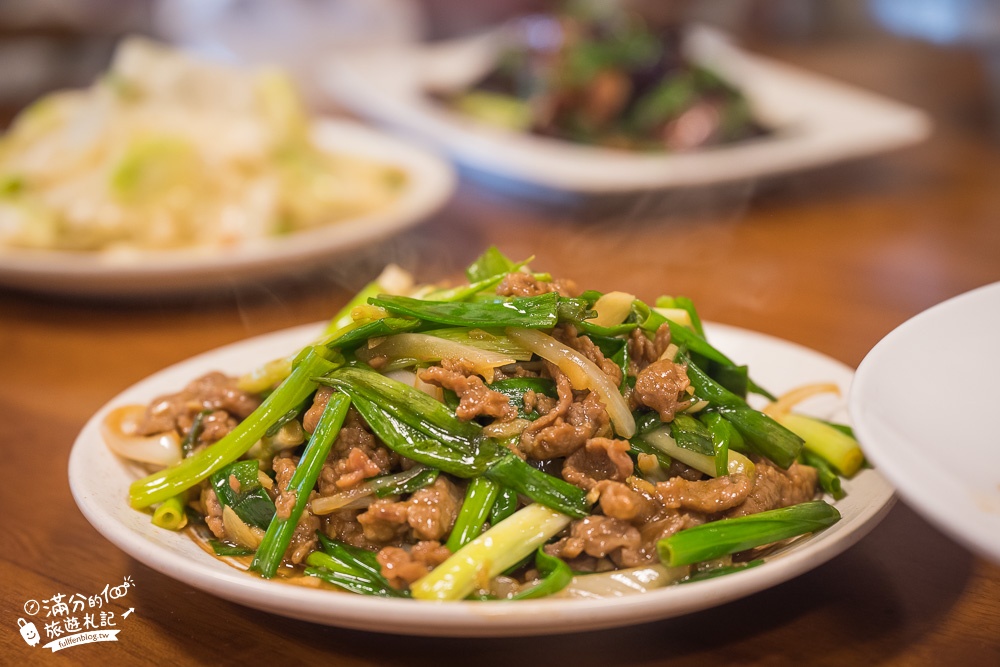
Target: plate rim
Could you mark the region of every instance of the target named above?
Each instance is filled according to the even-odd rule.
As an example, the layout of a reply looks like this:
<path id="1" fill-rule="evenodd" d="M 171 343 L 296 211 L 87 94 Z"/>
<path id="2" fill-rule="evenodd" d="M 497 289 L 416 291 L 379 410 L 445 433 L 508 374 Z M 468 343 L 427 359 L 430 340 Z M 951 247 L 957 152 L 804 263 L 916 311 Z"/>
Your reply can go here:
<path id="1" fill-rule="evenodd" d="M 102 458 L 117 461 L 118 475 L 128 475 L 124 465 L 99 443 L 98 424 L 107 410 L 137 394 L 150 395 L 165 378 L 185 376 L 198 367 L 203 373 L 220 354 L 237 354 L 240 349 L 288 341 L 307 342 L 323 325 L 314 323 L 250 338 L 211 350 L 169 366 L 131 385 L 107 402 L 89 420 L 76 439 L 69 460 L 68 472 L 71 491 L 78 508 L 97 531 L 121 550 L 160 573 L 221 598 L 280 615 L 340 627 L 395 634 L 447 637 L 491 637 L 557 634 L 609 628 L 685 615 L 735 600 L 789 580 L 832 559 L 864 537 L 890 511 L 895 499 L 891 488 L 874 469 L 863 471 L 865 482 L 874 486 L 877 502 L 865 504 L 845 522 L 829 528 L 831 532 L 805 538 L 801 544 L 772 557 L 779 562 L 725 577 L 611 600 L 546 599 L 521 601 L 514 605 L 459 601 L 446 603 L 377 599 L 258 580 L 201 552 L 206 560 L 182 561 L 160 541 L 151 541 L 109 515 L 82 470 L 94 446 Z M 848 380 L 854 372 L 844 364 L 814 350 L 769 335 L 715 323 L 706 323 L 710 334 L 744 335 L 750 344 L 777 344 L 838 369 Z M 426 604 L 430 613 L 413 615 L 414 605 Z M 372 627 L 373 622 L 393 618 L 392 627 Z M 186 535 L 158 535 L 167 539 L 178 539 L 193 544 Z M 544 627 L 536 621 L 541 613 L 550 624 Z M 150 525 L 147 517 L 136 511 L 144 526 Z M 128 508 L 124 496 L 120 505 Z"/>

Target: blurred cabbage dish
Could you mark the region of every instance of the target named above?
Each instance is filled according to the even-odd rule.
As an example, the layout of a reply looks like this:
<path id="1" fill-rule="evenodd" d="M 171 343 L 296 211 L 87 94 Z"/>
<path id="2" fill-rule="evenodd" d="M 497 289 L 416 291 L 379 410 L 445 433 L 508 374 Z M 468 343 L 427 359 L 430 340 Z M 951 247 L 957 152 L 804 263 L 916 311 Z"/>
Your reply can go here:
<path id="1" fill-rule="evenodd" d="M 0 246 L 82 251 L 218 248 L 310 229 L 366 214 L 391 205 L 405 187 L 406 174 L 398 167 L 323 149 L 311 141 L 312 123 L 288 77 L 275 69 L 244 70 L 200 61 L 156 43 L 136 38 L 122 42 L 107 73 L 88 89 L 51 93 L 21 112 L 0 142 Z"/>

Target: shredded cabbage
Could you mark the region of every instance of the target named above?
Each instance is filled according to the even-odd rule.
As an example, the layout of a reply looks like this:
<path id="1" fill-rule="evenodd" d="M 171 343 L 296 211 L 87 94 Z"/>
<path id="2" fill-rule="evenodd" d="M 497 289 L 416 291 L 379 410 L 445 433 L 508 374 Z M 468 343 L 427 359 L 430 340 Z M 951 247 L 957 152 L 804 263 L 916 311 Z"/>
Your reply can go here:
<path id="1" fill-rule="evenodd" d="M 321 150 L 310 139 L 310 120 L 286 75 L 273 69 L 246 71 L 205 62 L 137 37 L 122 43 L 108 72 L 87 90 L 61 92 L 44 97 L 23 112 L 0 142 L 0 246 L 77 250 L 216 248 L 330 224 L 388 206 L 398 195 L 406 177 L 397 167 Z"/>

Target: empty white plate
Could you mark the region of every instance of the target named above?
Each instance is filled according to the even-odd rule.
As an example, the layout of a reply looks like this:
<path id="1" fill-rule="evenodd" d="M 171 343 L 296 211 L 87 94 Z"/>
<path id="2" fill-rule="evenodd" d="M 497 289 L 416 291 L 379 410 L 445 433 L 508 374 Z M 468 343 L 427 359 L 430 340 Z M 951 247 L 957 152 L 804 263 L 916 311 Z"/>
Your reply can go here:
<path id="1" fill-rule="evenodd" d="M 1000 410 L 1000 282 L 971 291 L 937 305 L 900 325 L 873 348 L 858 369 L 848 403 L 854 426 L 869 458 L 897 489 L 902 499 L 942 530 L 977 553 L 1000 562 L 1000 430 L 996 421 Z"/>

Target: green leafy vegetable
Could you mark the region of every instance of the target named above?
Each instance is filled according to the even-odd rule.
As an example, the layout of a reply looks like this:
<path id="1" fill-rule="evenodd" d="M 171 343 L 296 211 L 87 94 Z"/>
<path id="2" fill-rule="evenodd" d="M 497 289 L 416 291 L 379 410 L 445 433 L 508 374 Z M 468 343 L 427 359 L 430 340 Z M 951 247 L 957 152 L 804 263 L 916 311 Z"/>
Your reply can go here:
<path id="1" fill-rule="evenodd" d="M 745 516 L 719 520 L 683 530 L 657 542 L 657 548 L 661 561 L 668 566 L 686 565 L 714 559 L 730 554 L 769 544 L 808 533 L 816 532 L 837 522 L 841 514 L 832 506 L 822 501 L 811 501 L 805 503 Z"/>
<path id="2" fill-rule="evenodd" d="M 569 565 L 564 561 L 554 556 L 546 554 L 543 547 L 539 547 L 535 553 L 535 566 L 542 578 L 534 585 L 518 592 L 511 599 L 516 600 L 541 598 L 558 592 L 566 587 L 573 580 L 573 572 Z"/>
<path id="3" fill-rule="evenodd" d="M 480 534 L 498 495 L 499 485 L 485 477 L 476 477 L 467 486 L 465 498 L 451 533 L 445 545 L 453 553 Z"/>
<path id="4" fill-rule="evenodd" d="M 134 482 L 130 487 L 130 501 L 133 507 L 142 508 L 160 502 L 197 484 L 219 469 L 240 457 L 262 437 L 274 422 L 300 403 L 315 390 L 317 377 L 321 377 L 335 368 L 335 364 L 327 360 L 319 348 L 307 348 L 288 377 L 263 402 L 253 413 L 219 441 L 184 459 L 179 463 Z"/>
<path id="5" fill-rule="evenodd" d="M 765 561 L 762 559 L 757 559 L 743 563 L 705 569 L 694 572 L 679 582 L 681 584 L 690 583 L 712 579 L 722 576 L 736 573 L 762 565 Z"/>
<path id="6" fill-rule="evenodd" d="M 538 504 L 532 504 L 518 511 L 468 543 L 432 571 L 411 585 L 411 593 L 414 598 L 428 600 L 461 600 L 474 591 L 478 582 L 498 575 L 519 562 L 568 525 L 572 518 Z"/>
<path id="7" fill-rule="evenodd" d="M 316 577 L 353 593 L 378 597 L 397 598 L 408 597 L 407 593 L 394 588 L 380 573 L 376 574 L 371 571 L 369 559 L 354 551 L 345 544 L 330 540 L 320 535 L 323 551 L 314 551 L 307 556 L 305 574 Z M 374 559 L 374 554 L 368 553 Z"/>
<path id="8" fill-rule="evenodd" d="M 802 439 L 768 416 L 752 408 L 742 399 L 713 380 L 692 361 L 687 360 L 687 374 L 697 397 L 708 402 L 733 424 L 754 451 L 768 458 L 782 468 L 787 468 L 796 460 L 803 443 Z"/>
<path id="9" fill-rule="evenodd" d="M 495 327 L 551 328 L 559 321 L 559 298 L 556 293 L 550 292 L 539 296 L 529 297 L 515 297 L 498 303 L 480 302 L 426 301 L 407 297 L 383 295 L 369 299 L 369 303 L 379 306 L 397 315 L 413 317 L 424 321 L 447 325 L 486 328 Z"/>
<path id="10" fill-rule="evenodd" d="M 240 519 L 248 525 L 266 529 L 275 515 L 275 505 L 260 483 L 258 474 L 259 468 L 257 460 L 246 460 L 232 463 L 210 475 L 210 481 L 218 499 L 222 505 L 231 507 Z"/>
<path id="11" fill-rule="evenodd" d="M 690 415 L 681 413 L 674 416 L 673 420 L 669 423 L 671 434 L 678 446 L 706 456 L 715 456 L 715 450 L 712 435 L 706 426 Z"/>
<path id="12" fill-rule="evenodd" d="M 512 378 L 496 381 L 489 385 L 490 389 L 507 396 L 511 405 L 517 409 L 519 418 L 532 420 L 541 415 L 536 411 L 526 412 L 524 405 L 524 393 L 531 390 L 536 394 L 555 398 L 557 395 L 554 381 L 546 378 L 524 377 L 526 378 Z"/>
<path id="13" fill-rule="evenodd" d="M 288 547 L 299 520 L 309 501 L 309 494 L 315 486 L 324 463 L 345 419 L 350 403 L 349 398 L 343 394 L 334 394 L 330 398 L 308 443 L 288 483 L 286 492 L 295 495 L 295 502 L 287 516 L 274 515 L 268 527 L 250 568 L 265 578 L 273 577 Z"/>
<path id="14" fill-rule="evenodd" d="M 225 557 L 238 557 L 251 555 L 255 554 L 255 550 L 250 548 L 215 539 L 212 539 L 207 542 L 216 556 Z"/>
<path id="15" fill-rule="evenodd" d="M 502 276 L 515 270 L 517 265 L 494 246 L 489 246 L 466 270 L 466 275 L 469 283 L 474 283 L 492 278 L 498 275 Z"/>

